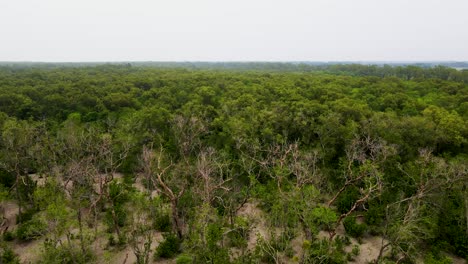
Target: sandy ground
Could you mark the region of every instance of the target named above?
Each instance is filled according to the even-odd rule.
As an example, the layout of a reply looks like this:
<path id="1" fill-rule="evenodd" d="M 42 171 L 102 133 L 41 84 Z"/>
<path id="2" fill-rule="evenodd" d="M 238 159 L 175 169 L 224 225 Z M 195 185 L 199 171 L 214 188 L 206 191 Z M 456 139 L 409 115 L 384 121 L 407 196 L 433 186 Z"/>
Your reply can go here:
<path id="1" fill-rule="evenodd" d="M 21 263 L 33 263 L 37 262 L 38 258 L 37 257 L 41 250 L 41 246 L 43 242 L 43 239 L 33 241 L 20 243 L 9 243 L 12 247 L 13 251 L 19 255 Z M 16 202 L 10 201 L 3 201 L 0 206 L 4 209 L 4 214 L 3 216 L 6 220 L 0 228 L 1 234 L 5 231 L 15 232 L 17 226 L 16 223 L 16 217 L 18 213 L 18 206 Z"/>
<path id="2" fill-rule="evenodd" d="M 468 261 L 459 257 L 449 256 L 452 258 L 453 262 L 453 264 L 467 264 L 468 262 Z"/>
<path id="3" fill-rule="evenodd" d="M 238 210 L 237 215 L 243 217 L 247 218 L 251 224 L 247 249 L 250 250 L 254 250 L 257 243 L 258 237 L 262 237 L 269 240 L 270 235 L 268 231 L 267 223 L 266 222 L 266 218 L 263 211 L 257 207 L 257 204 L 253 202 L 248 202 L 243 205 L 243 207 Z"/>
<path id="4" fill-rule="evenodd" d="M 18 254 L 21 263 L 36 263 L 39 259 L 39 258 L 44 240 L 42 239 L 38 239 L 40 240 L 34 240 L 29 242 L 21 243 L 14 243 L 12 248 L 15 253 Z"/>
<path id="5" fill-rule="evenodd" d="M 123 263 L 130 264 L 136 262 L 136 257 L 132 250 L 133 249 L 129 246 L 122 249 L 107 249 L 107 240 L 104 235 L 97 239 L 93 245 L 93 248 L 97 256 L 97 263 L 107 263 L 111 264 L 116 263 Z M 158 232 L 154 232 L 150 255 L 150 260 L 154 263 L 172 263 L 171 260 L 164 260 L 152 261 L 155 250 L 159 244 L 163 239 L 162 234 Z"/>
<path id="6" fill-rule="evenodd" d="M 357 257 L 356 256 L 352 262 L 353 263 L 368 263 L 375 260 L 378 256 L 380 251 L 382 239 L 381 237 L 365 237 L 361 239 L 361 244 L 358 243 L 355 239 L 351 239 L 352 243 L 351 245 L 346 248 L 347 252 L 351 252 L 352 248 L 354 245 L 358 245 L 360 249 L 360 253 Z M 384 251 L 387 252 L 388 250 Z"/>
<path id="7" fill-rule="evenodd" d="M 346 252 L 351 252 L 354 245 L 358 245 L 360 250 L 359 256 L 354 257 L 354 260 L 350 263 L 367 263 L 373 261 L 378 257 L 380 250 L 382 238 L 377 236 L 376 237 L 372 237 L 368 236 L 370 237 L 365 237 L 361 238 L 361 244 L 355 239 L 351 237 L 351 245 L 347 246 L 345 249 Z M 345 230 L 342 224 L 336 230 L 336 236 L 345 236 L 346 234 Z M 318 238 L 323 239 L 329 239 L 329 233 L 324 231 L 320 231 L 318 237 Z"/>
<path id="8" fill-rule="evenodd" d="M 303 244 L 304 246 L 305 237 L 303 233 L 304 232 L 300 232 L 298 236 L 294 238 L 291 242 L 291 246 L 294 252 L 294 255 L 298 257 L 298 259 L 301 259 L 304 253 Z"/>
<path id="9" fill-rule="evenodd" d="M 1 221 L 0 231 L 8 230 L 11 231 L 11 230 L 16 224 L 16 216 L 18 212 L 18 204 L 12 201 L 5 201 L 0 204 L 0 206 L 3 210 L 3 216 L 4 220 Z M 1 214 L 0 217 L 2 217 Z"/>

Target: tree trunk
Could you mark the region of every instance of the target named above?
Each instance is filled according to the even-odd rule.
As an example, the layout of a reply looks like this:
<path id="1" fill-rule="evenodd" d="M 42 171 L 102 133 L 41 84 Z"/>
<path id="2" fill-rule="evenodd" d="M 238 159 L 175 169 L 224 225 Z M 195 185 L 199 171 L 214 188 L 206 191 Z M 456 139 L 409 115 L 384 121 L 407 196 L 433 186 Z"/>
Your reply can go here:
<path id="1" fill-rule="evenodd" d="M 17 172 L 15 182 L 16 196 L 18 203 L 18 223 L 21 223 L 22 221 L 22 205 L 21 198 L 19 190 L 20 178 L 21 176 Z"/>
<path id="2" fill-rule="evenodd" d="M 182 239 L 182 229 L 181 224 L 179 219 L 179 215 L 177 206 L 178 202 L 177 198 L 173 198 L 174 199 L 171 199 L 172 218 L 173 229 L 174 231 L 177 235 L 179 239 Z"/>
<path id="3" fill-rule="evenodd" d="M 117 234 L 119 239 L 121 239 L 121 235 L 117 216 L 115 212 L 115 206 L 113 202 L 112 204 L 112 216 L 114 223 L 114 229 Z"/>
<path id="4" fill-rule="evenodd" d="M 79 225 L 79 236 L 81 247 L 81 248 L 83 255 L 85 254 L 85 250 L 83 234 L 82 219 L 81 206 L 79 209 L 78 207 L 78 212 L 77 216 Z"/>

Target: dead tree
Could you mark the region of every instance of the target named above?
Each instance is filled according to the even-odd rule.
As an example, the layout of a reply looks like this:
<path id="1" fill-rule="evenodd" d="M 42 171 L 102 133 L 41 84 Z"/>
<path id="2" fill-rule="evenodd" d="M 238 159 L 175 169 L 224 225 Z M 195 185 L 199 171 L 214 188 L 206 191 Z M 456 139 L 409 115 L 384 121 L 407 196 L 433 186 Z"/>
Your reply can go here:
<path id="1" fill-rule="evenodd" d="M 346 166 L 344 172 L 345 181 L 343 185 L 328 203 L 330 207 L 344 191 L 351 186 L 359 187 L 360 197 L 356 200 L 348 211 L 340 215 L 335 225 L 336 227 L 329 231 L 329 237 L 331 241 L 336 234 L 336 228 L 341 224 L 342 220 L 351 214 L 357 209 L 371 199 L 380 195 L 383 187 L 383 173 L 381 166 L 387 159 L 390 156 L 395 154 L 395 147 L 387 145 L 385 141 L 378 139 L 374 139 L 368 135 L 361 138 L 355 138 L 346 151 Z"/>
<path id="2" fill-rule="evenodd" d="M 415 249 L 419 240 L 430 235 L 424 228 L 425 214 L 428 214 L 422 209 L 426 207 L 430 208 L 437 204 L 440 199 L 436 199 L 457 184 L 464 183 L 468 180 L 468 173 L 466 164 L 458 163 L 449 164 L 441 158 L 434 157 L 429 149 L 422 149 L 419 151 L 420 157 L 415 163 L 415 171 L 409 172 L 400 166 L 400 169 L 408 178 L 412 180 L 417 187 L 415 193 L 407 197 L 403 197 L 399 200 L 388 205 L 386 209 L 386 216 L 384 234 L 382 239 L 380 251 L 375 263 L 380 263 L 386 248 L 391 247 L 400 253 L 405 258 L 410 258 L 412 257 L 408 250 L 408 244 Z M 401 241 L 407 244 L 404 250 L 400 245 Z"/>
<path id="3" fill-rule="evenodd" d="M 199 193 L 202 198 L 203 202 L 210 204 L 216 199 L 223 199 L 219 197 L 221 196 L 216 196 L 216 192 L 219 190 L 226 192 L 231 191 L 226 185 L 232 178 L 228 178 L 224 179 L 224 171 L 228 170 L 226 162 L 223 164 L 216 155 L 217 155 L 216 151 L 212 148 L 208 148 L 201 151 L 198 156 L 196 165 L 197 173 L 197 177 L 201 179 L 202 185 L 196 192 Z"/>
<path id="4" fill-rule="evenodd" d="M 189 156 L 197 150 L 201 149 L 201 144 L 200 136 L 207 132 L 207 128 L 203 121 L 199 118 L 194 116 L 188 117 L 177 115 L 173 121 L 173 129 L 177 145 L 181 156 L 188 165 L 189 161 Z"/>
<path id="5" fill-rule="evenodd" d="M 144 145 L 142 155 L 142 160 L 150 163 L 150 166 L 146 166 L 146 174 L 149 175 L 151 184 L 163 195 L 170 201 L 172 214 L 171 218 L 173 230 L 181 240 L 183 236 L 183 225 L 180 219 L 178 207 L 179 200 L 187 188 L 183 182 L 177 190 L 171 183 L 170 174 L 170 170 L 174 165 L 173 161 L 168 161 L 165 155 L 164 150 L 161 145 L 158 152 L 156 152 L 150 147 Z"/>

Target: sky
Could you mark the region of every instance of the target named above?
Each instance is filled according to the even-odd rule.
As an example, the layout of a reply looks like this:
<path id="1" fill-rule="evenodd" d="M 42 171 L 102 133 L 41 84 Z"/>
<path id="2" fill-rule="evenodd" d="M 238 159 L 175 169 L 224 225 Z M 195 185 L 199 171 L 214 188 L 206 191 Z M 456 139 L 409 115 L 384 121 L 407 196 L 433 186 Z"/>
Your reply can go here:
<path id="1" fill-rule="evenodd" d="M 468 61 L 468 0 L 235 0 L 43 0 L 0 0 L 0 61 L 35 61 L 58 62 L 83 61 L 435 61 Z"/>

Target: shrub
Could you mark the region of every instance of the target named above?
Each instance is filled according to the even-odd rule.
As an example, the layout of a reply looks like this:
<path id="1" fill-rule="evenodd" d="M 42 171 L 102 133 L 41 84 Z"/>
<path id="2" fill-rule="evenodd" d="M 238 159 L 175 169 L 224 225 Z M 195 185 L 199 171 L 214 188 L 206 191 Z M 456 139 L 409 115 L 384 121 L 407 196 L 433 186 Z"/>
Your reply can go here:
<path id="1" fill-rule="evenodd" d="M 368 225 L 376 225 L 380 224 L 383 220 L 385 216 L 385 206 L 382 206 L 376 203 L 370 203 L 368 209 L 365 213 L 365 220 Z"/>
<path id="2" fill-rule="evenodd" d="M 176 258 L 176 264 L 189 264 L 193 263 L 193 261 L 192 257 L 188 255 L 183 254 L 181 255 Z"/>
<path id="3" fill-rule="evenodd" d="M 353 256 L 358 256 L 360 253 L 360 249 L 358 245 L 354 245 L 351 252 Z"/>
<path id="4" fill-rule="evenodd" d="M 344 227 L 347 233 L 353 237 L 361 237 L 365 231 L 366 229 L 366 225 L 364 224 L 358 224 L 355 217 L 346 217 L 343 222 Z"/>
<path id="5" fill-rule="evenodd" d="M 6 241 L 13 241 L 15 237 L 15 234 L 13 232 L 9 231 L 5 231 L 3 235 L 3 239 Z"/>
<path id="6" fill-rule="evenodd" d="M 84 252 L 81 251 L 80 247 L 66 246 L 62 246 L 56 247 L 49 245 L 47 243 L 42 254 L 40 263 L 49 264 L 82 264 L 92 262 L 95 257 L 91 250 L 87 250 Z"/>
<path id="7" fill-rule="evenodd" d="M 47 228 L 47 224 L 43 221 L 39 219 L 35 218 L 32 219 L 19 225 L 17 229 L 16 234 L 17 238 L 23 241 L 27 241 L 39 238 L 40 237 L 44 234 Z"/>
<path id="8" fill-rule="evenodd" d="M 180 251 L 180 241 L 174 234 L 170 233 L 168 233 L 165 237 L 163 241 L 161 242 L 156 250 L 155 255 L 155 259 L 162 258 L 171 258 L 177 255 Z"/>
<path id="9" fill-rule="evenodd" d="M 229 246 L 234 247 L 240 248 L 244 248 L 247 247 L 247 241 L 249 237 L 249 229 L 250 231 L 249 223 L 247 219 L 242 217 L 236 217 L 235 222 L 235 228 L 230 232 L 227 235 L 229 239 Z"/>
<path id="10" fill-rule="evenodd" d="M 123 206 L 121 205 L 117 205 L 112 208 L 108 208 L 105 215 L 105 220 L 108 227 L 108 232 L 112 232 L 115 228 L 115 224 L 116 224 L 120 227 L 121 227 L 125 226 L 127 219 L 127 214 Z M 114 210 L 116 218 L 117 219 L 115 219 L 117 223 L 115 223 L 113 213 L 112 209 L 113 210 Z"/>
<path id="11" fill-rule="evenodd" d="M 429 264 L 449 264 L 453 263 L 451 259 L 452 258 L 450 258 L 446 256 L 435 256 L 432 254 L 428 254 L 425 259 L 424 262 L 424 263 Z"/>
<path id="12" fill-rule="evenodd" d="M 16 217 L 16 222 L 19 224 L 26 222 L 32 219 L 33 217 L 37 212 L 38 211 L 34 208 L 30 208 L 23 211 L 18 215 Z"/>
<path id="13" fill-rule="evenodd" d="M 331 229 L 331 225 L 336 222 L 338 217 L 337 216 L 335 212 L 329 208 L 325 207 L 316 207 L 310 211 L 310 216 L 307 218 L 310 218 L 316 226 L 322 229 L 329 230 Z"/>
<path id="14" fill-rule="evenodd" d="M 312 243 L 306 248 L 305 255 L 305 263 L 329 263 L 342 264 L 346 263 L 346 253 L 342 249 L 340 245 L 336 245 L 336 240 L 331 242 L 325 239 L 323 240 L 319 240 Z"/>
<path id="15" fill-rule="evenodd" d="M 0 256 L 0 263 L 5 264 L 19 264 L 20 262 L 18 255 L 12 250 L 9 248 L 4 248 L 3 251 L 0 251 L 1 255 Z"/>
<path id="16" fill-rule="evenodd" d="M 247 242 L 246 237 L 244 237 L 242 232 L 240 231 L 242 230 L 235 229 L 227 234 L 227 236 L 229 239 L 229 246 L 234 247 L 240 248 L 244 248 L 247 247 Z"/>
<path id="17" fill-rule="evenodd" d="M 346 190 L 340 195 L 336 201 L 336 206 L 339 212 L 341 213 L 345 213 L 349 211 L 355 202 L 355 201 L 359 199 L 360 195 L 359 191 L 357 188 L 353 187 Z"/>
<path id="18" fill-rule="evenodd" d="M 162 210 L 157 210 L 160 212 L 155 216 L 154 221 L 154 227 L 157 231 L 164 232 L 169 232 L 171 229 L 172 225 L 170 217 L 168 213 L 169 212 L 165 212 Z"/>
<path id="19" fill-rule="evenodd" d="M 12 173 L 0 168 L 0 184 L 5 186 L 6 188 L 10 188 L 14 185 L 15 181 L 15 175 Z"/>

